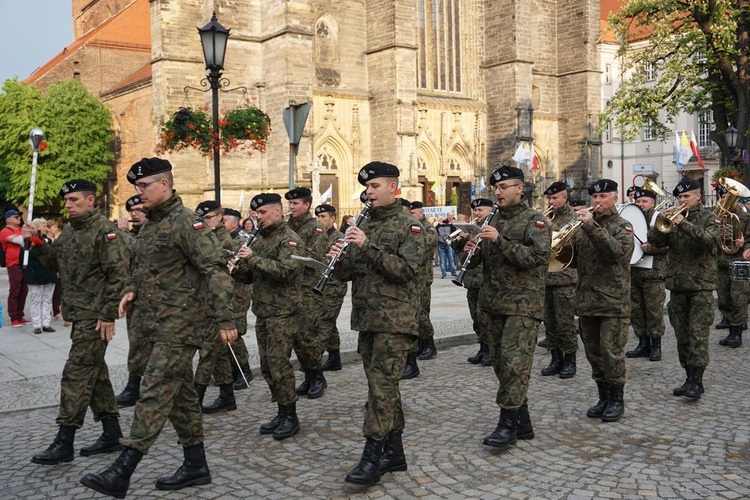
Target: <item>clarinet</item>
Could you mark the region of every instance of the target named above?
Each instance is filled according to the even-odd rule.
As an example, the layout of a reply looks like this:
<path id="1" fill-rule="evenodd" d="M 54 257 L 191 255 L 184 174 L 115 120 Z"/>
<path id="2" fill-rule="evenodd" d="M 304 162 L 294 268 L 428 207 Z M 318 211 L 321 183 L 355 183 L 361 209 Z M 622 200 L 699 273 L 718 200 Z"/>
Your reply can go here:
<path id="1" fill-rule="evenodd" d="M 451 281 L 458 286 L 463 286 L 463 281 L 469 264 L 481 241 L 481 236 L 479 233 L 474 240 L 475 245 L 468 253 L 458 273 L 456 278 Z M 490 224 L 500 208 L 498 204 L 494 204 L 491 210 L 481 226 L 483 228 Z"/>
<path id="2" fill-rule="evenodd" d="M 313 292 L 318 295 L 322 295 L 327 282 L 331 279 L 332 273 L 336 264 L 340 260 L 349 244 L 348 242 L 342 242 L 342 243 L 338 251 L 328 264 L 320 279 L 313 288 Z M 361 211 L 357 216 L 352 226 L 353 227 L 359 227 L 366 218 L 367 218 L 372 207 L 372 202 L 368 200 Z"/>
<path id="3" fill-rule="evenodd" d="M 240 249 L 249 247 L 257 237 L 259 233 L 260 229 L 259 224 L 255 221 L 253 230 L 249 233 L 247 233 L 246 239 Z M 234 271 L 240 260 L 240 257 L 238 256 L 239 251 L 235 253 L 228 266 L 229 272 L 230 274 Z"/>

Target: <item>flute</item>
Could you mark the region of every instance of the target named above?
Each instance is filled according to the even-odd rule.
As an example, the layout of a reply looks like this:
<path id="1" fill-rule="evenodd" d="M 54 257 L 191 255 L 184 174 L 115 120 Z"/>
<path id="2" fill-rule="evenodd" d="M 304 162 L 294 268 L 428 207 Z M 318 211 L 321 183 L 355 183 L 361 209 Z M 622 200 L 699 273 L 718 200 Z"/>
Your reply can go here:
<path id="1" fill-rule="evenodd" d="M 481 231 L 476 237 L 474 242 L 475 246 L 468 253 L 458 273 L 456 278 L 451 281 L 458 286 L 463 286 L 463 281 L 469 264 L 481 241 Z M 490 224 L 500 208 L 498 204 L 494 204 L 491 210 L 481 226 L 482 229 Z"/>

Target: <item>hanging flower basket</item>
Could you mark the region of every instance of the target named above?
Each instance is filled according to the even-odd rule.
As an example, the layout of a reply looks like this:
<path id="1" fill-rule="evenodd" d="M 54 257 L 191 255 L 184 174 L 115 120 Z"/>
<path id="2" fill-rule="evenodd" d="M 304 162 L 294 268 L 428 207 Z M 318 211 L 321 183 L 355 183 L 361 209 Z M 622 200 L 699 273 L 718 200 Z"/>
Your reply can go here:
<path id="1" fill-rule="evenodd" d="M 221 143 L 222 151 L 227 152 L 239 149 L 251 155 L 253 150 L 266 153 L 267 140 L 271 130 L 270 118 L 258 108 L 252 105 L 246 105 L 239 108 L 233 109 L 226 112 L 220 124 Z"/>
<path id="2" fill-rule="evenodd" d="M 743 174 L 741 170 L 738 169 L 734 166 L 725 166 L 718 169 L 713 175 L 712 182 L 712 186 L 715 188 L 718 184 L 720 178 L 726 177 L 742 182 L 742 178 Z"/>
<path id="3" fill-rule="evenodd" d="M 208 114 L 204 110 L 182 107 L 173 116 L 162 125 L 160 139 L 157 145 L 157 153 L 173 153 L 191 147 L 200 151 L 205 155 L 210 155 L 212 146 L 211 122 Z"/>

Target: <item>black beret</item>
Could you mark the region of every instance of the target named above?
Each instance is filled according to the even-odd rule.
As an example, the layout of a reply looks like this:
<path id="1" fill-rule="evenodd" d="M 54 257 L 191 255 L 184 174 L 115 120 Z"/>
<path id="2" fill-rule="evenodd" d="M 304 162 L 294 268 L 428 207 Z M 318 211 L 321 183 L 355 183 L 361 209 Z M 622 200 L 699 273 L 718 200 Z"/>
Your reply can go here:
<path id="1" fill-rule="evenodd" d="M 655 200 L 657 198 L 657 194 L 650 190 L 641 188 L 635 190 L 635 194 L 634 197 L 636 200 L 643 197 L 647 197 L 651 198 Z"/>
<path id="2" fill-rule="evenodd" d="M 696 190 L 700 189 L 700 185 L 698 181 L 693 179 L 687 178 L 682 178 L 673 191 L 673 195 L 676 196 L 685 192 Z"/>
<path id="3" fill-rule="evenodd" d="M 617 182 L 610 179 L 600 179 L 593 183 L 588 189 L 588 194 L 592 195 L 596 193 L 617 192 L 618 186 Z"/>
<path id="4" fill-rule="evenodd" d="M 477 198 L 470 203 L 471 209 L 473 209 L 484 206 L 485 207 L 492 207 L 494 203 L 490 200 L 485 198 Z"/>
<path id="5" fill-rule="evenodd" d="M 211 212 L 219 210 L 221 207 L 219 203 L 213 200 L 207 200 L 202 202 L 196 207 L 195 212 L 201 217 Z"/>
<path id="6" fill-rule="evenodd" d="M 556 181 L 549 186 L 543 193 L 544 195 L 548 196 L 556 194 L 560 192 L 567 191 L 568 187 L 566 183 L 561 181 Z"/>
<path id="7" fill-rule="evenodd" d="M 424 207 L 424 204 L 420 201 L 414 201 L 410 203 L 410 209 L 420 209 Z"/>
<path id="8" fill-rule="evenodd" d="M 362 203 L 366 203 L 368 200 L 367 191 L 365 190 L 364 189 L 360 195 L 360 200 Z M 403 204 L 403 199 L 402 201 L 402 206 Z M 407 203 L 408 205 L 408 200 Z"/>
<path id="9" fill-rule="evenodd" d="M 403 208 L 411 209 L 411 204 L 408 200 L 404 198 L 400 198 L 400 203 L 402 207 Z"/>
<path id="10" fill-rule="evenodd" d="M 151 176 L 160 173 L 167 172 L 172 170 L 172 166 L 170 162 L 166 160 L 154 157 L 155 158 L 144 158 L 132 165 L 127 174 L 127 179 L 131 184 L 135 184 L 136 180 L 142 178 Z"/>
<path id="11" fill-rule="evenodd" d="M 330 213 L 335 214 L 336 210 L 334 206 L 327 204 L 323 204 L 318 206 L 317 206 L 314 211 L 315 215 L 318 215 L 322 213 Z"/>
<path id="12" fill-rule="evenodd" d="M 637 188 L 636 186 L 629 186 L 626 191 L 626 195 L 630 195 L 630 194 L 635 192 Z"/>
<path id="13" fill-rule="evenodd" d="M 250 205 L 253 210 L 256 210 L 261 207 L 266 205 L 275 204 L 281 204 L 281 198 L 279 194 L 273 193 L 261 193 L 261 194 L 254 196 L 251 201 Z"/>
<path id="14" fill-rule="evenodd" d="M 59 193 L 60 197 L 64 197 L 67 194 L 75 192 L 91 192 L 96 193 L 97 189 L 96 185 L 89 181 L 84 179 L 73 179 L 63 184 L 61 188 Z"/>
<path id="15" fill-rule="evenodd" d="M 126 201 L 126 209 L 129 213 L 132 209 L 135 205 L 139 205 L 143 203 L 139 195 L 135 195 L 131 197 Z"/>
<path id="16" fill-rule="evenodd" d="M 242 216 L 240 212 L 234 209 L 229 208 L 225 208 L 224 211 L 223 215 L 226 216 L 232 216 L 236 217 L 241 220 Z"/>
<path id="17" fill-rule="evenodd" d="M 375 161 L 367 164 L 361 168 L 358 174 L 358 182 L 363 185 L 366 185 L 367 181 L 377 178 L 385 177 L 394 178 L 398 178 L 400 174 L 399 169 L 394 165 L 382 162 Z"/>
<path id="18" fill-rule="evenodd" d="M 494 171 L 490 176 L 489 183 L 494 186 L 495 183 L 505 180 L 516 179 L 523 181 L 524 179 L 524 175 L 522 170 L 518 168 L 504 165 Z"/>
<path id="19" fill-rule="evenodd" d="M 306 187 L 296 187 L 289 191 L 285 195 L 285 199 L 290 200 L 296 199 L 307 198 L 311 197 L 311 190 Z"/>
<path id="20" fill-rule="evenodd" d="M 577 207 L 584 206 L 587 204 L 584 200 L 580 199 L 575 199 L 577 200 L 570 200 L 569 204 L 570 204 L 571 207 Z"/>
<path id="21" fill-rule="evenodd" d="M 717 194 L 720 196 L 724 195 L 724 194 L 728 193 L 728 191 L 726 187 L 720 183 L 718 183 L 716 187 Z"/>

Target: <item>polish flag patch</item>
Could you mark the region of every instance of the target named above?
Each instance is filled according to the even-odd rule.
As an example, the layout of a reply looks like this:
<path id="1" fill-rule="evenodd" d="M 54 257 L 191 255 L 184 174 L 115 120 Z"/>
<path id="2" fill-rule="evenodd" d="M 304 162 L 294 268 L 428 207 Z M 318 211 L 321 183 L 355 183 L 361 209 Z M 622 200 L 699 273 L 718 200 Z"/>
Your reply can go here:
<path id="1" fill-rule="evenodd" d="M 106 235 L 107 240 L 113 240 L 117 238 L 117 234 L 115 232 L 111 232 Z"/>
<path id="2" fill-rule="evenodd" d="M 546 222 L 537 220 L 535 223 L 537 227 L 541 228 L 545 227 L 545 223 Z"/>
<path id="3" fill-rule="evenodd" d="M 292 241 L 289 241 L 289 247 L 296 248 L 298 246 L 296 242 Z"/>
<path id="4" fill-rule="evenodd" d="M 321 228 L 317 228 L 315 229 L 316 233 L 321 234 L 323 233 L 323 229 Z"/>
<path id="5" fill-rule="evenodd" d="M 195 230 L 199 230 L 204 228 L 205 226 L 203 222 L 199 221 L 196 221 L 192 224 Z"/>
<path id="6" fill-rule="evenodd" d="M 715 219 L 714 222 L 714 224 L 720 226 L 722 225 L 722 221 L 719 219 Z"/>
<path id="7" fill-rule="evenodd" d="M 414 233 L 421 233 L 422 230 L 421 227 L 414 225 L 412 225 L 411 228 L 411 232 Z"/>
<path id="8" fill-rule="evenodd" d="M 633 231 L 632 227 L 628 226 L 625 226 L 625 230 L 632 233 Z"/>

